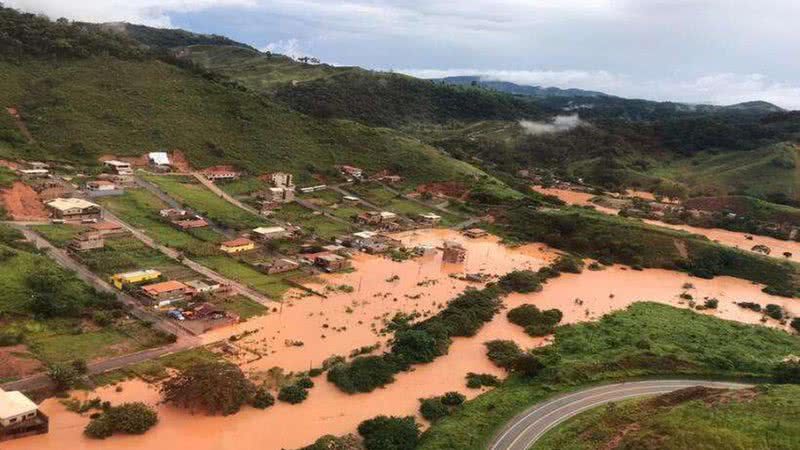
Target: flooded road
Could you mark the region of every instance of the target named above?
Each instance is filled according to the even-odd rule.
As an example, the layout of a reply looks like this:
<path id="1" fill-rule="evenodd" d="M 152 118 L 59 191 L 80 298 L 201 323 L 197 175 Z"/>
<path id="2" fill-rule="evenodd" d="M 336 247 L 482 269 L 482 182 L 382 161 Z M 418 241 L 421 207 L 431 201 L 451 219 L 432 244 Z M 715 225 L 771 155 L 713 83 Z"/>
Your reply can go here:
<path id="1" fill-rule="evenodd" d="M 425 230 L 396 235 L 407 244 L 441 245 L 445 239 L 459 240 L 469 251 L 464 265 L 445 264 L 440 254 L 399 262 L 376 256 L 356 255 L 353 273 L 324 275 L 313 288 L 327 292 L 328 298 L 288 293 L 282 308 L 271 314 L 206 336 L 209 343 L 247 330 L 253 333 L 237 343 L 251 352 L 243 356 L 241 366 L 252 377 L 274 366 L 290 371 L 306 370 L 332 355 L 347 355 L 356 347 L 386 342 L 389 336 L 379 336 L 385 321 L 399 311 L 432 315 L 468 285 L 478 286 L 450 276 L 478 272 L 500 275 L 515 269 L 539 269 L 558 255 L 539 243 L 512 249 L 501 246 L 494 237 L 471 240 L 449 230 Z M 196 415 L 168 406 L 158 404 L 160 423 L 142 436 L 115 436 L 101 442 L 84 438 L 81 431 L 89 419 L 68 411 L 55 399 L 46 400 L 41 407 L 51 418 L 50 434 L 3 443 L 2 448 L 12 450 L 100 449 L 105 450 L 159 450 L 168 445 L 173 450 L 244 450 L 294 448 L 309 444 L 322 435 L 352 433 L 360 422 L 380 414 L 395 415 L 417 414 L 420 398 L 455 390 L 474 398 L 480 391 L 465 389 L 466 372 L 491 373 L 499 376 L 503 373 L 486 359 L 484 342 L 493 339 L 513 339 L 525 348 L 545 344 L 547 339 L 526 336 L 521 327 L 510 324 L 501 312 L 473 338 L 455 338 L 448 354 L 433 362 L 397 376 L 396 382 L 368 394 L 346 395 L 320 376 L 306 401 L 296 406 L 280 402 L 265 411 L 245 407 L 240 413 L 225 418 Z M 685 290 L 701 303 L 704 296 L 720 299 L 719 310 L 705 313 L 748 323 L 759 323 L 762 315 L 733 306 L 734 300 L 781 304 L 794 314 L 800 314 L 795 301 L 760 293 L 760 286 L 741 280 L 725 277 L 708 280 L 695 279 L 681 273 L 661 270 L 634 271 L 615 266 L 602 271 L 566 274 L 550 281 L 540 293 L 511 295 L 503 301 L 508 309 L 529 302 L 543 308 L 561 308 L 566 323 L 592 320 L 637 301 L 647 300 L 687 307 L 679 295 Z M 127 381 L 119 394 L 112 387 L 100 389 L 96 395 L 113 402 L 144 401 L 157 406 L 158 390 L 140 381 Z M 302 342 L 302 346 L 287 345 L 287 341 Z M 693 288 L 682 287 L 689 281 Z"/>
<path id="2" fill-rule="evenodd" d="M 684 231 L 705 236 L 712 240 L 724 245 L 750 251 L 754 245 L 762 244 L 770 248 L 772 257 L 800 262 L 800 242 L 792 241 L 786 241 L 770 237 L 746 234 L 717 228 L 701 228 L 688 225 L 670 224 L 656 220 L 645 219 L 645 223 L 662 227 Z M 565 189 L 549 188 L 543 188 L 535 185 L 534 190 L 543 194 L 556 196 L 568 204 L 582 206 L 593 206 L 595 210 L 608 214 L 617 215 L 619 210 L 594 204 L 590 201 L 595 195 L 587 193 L 573 191 Z M 783 254 L 787 252 L 792 254 L 788 259 Z M 745 236 L 752 236 L 751 240 Z"/>

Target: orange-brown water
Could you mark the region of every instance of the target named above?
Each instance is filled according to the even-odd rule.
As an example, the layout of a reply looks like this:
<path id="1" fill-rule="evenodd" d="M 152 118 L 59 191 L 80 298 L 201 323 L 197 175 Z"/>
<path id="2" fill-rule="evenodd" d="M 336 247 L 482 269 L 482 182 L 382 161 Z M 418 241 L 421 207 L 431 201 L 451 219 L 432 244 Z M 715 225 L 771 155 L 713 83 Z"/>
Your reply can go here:
<path id="1" fill-rule="evenodd" d="M 800 242 L 789 241 L 763 236 L 752 235 L 716 228 L 700 228 L 687 225 L 671 224 L 655 220 L 644 220 L 646 223 L 663 227 L 685 231 L 705 236 L 721 244 L 749 251 L 757 244 L 765 245 L 771 249 L 771 256 L 782 259 L 788 259 L 800 262 Z M 554 188 L 545 188 L 537 186 L 532 189 L 544 194 L 556 196 L 568 204 L 584 206 L 589 205 L 593 206 L 597 211 L 609 214 L 616 215 L 619 211 L 615 209 L 594 204 L 590 201 L 595 195 L 586 193 Z M 789 258 L 782 255 L 786 252 L 791 253 Z M 745 236 L 751 236 L 750 240 Z"/>
<path id="2" fill-rule="evenodd" d="M 89 419 L 67 411 L 54 399 L 46 400 L 41 408 L 51 417 L 51 433 L 2 444 L 10 450 L 101 449 L 106 450 L 161 449 L 167 446 L 174 450 L 237 450 L 295 448 L 313 442 L 319 435 L 353 432 L 360 422 L 379 414 L 400 415 L 416 414 L 420 398 L 457 390 L 473 397 L 480 392 L 465 389 L 465 374 L 470 371 L 503 375 L 485 356 L 484 342 L 493 339 L 512 339 L 526 347 L 544 344 L 545 339 L 527 337 L 520 328 L 511 324 L 500 313 L 473 338 L 456 338 L 448 354 L 431 363 L 398 375 L 396 382 L 369 394 L 345 395 L 319 376 L 305 403 L 294 405 L 280 403 L 264 411 L 247 408 L 229 418 L 197 415 L 159 404 L 160 423 L 143 436 L 116 436 L 101 442 L 84 438 L 81 431 Z M 387 340 L 371 331 L 373 323 L 379 331 L 384 316 L 390 317 L 397 311 L 436 311 L 469 284 L 448 275 L 481 271 L 500 274 L 519 268 L 537 269 L 556 255 L 539 244 L 509 249 L 498 244 L 495 238 L 468 240 L 449 230 L 408 232 L 398 236 L 408 243 L 441 244 L 444 239 L 458 239 L 469 249 L 465 266 L 442 264 L 440 255 L 397 263 L 384 258 L 362 255 L 355 257 L 355 273 L 323 276 L 321 285 L 352 285 L 353 293 L 337 292 L 324 299 L 317 297 L 297 298 L 298 293 L 290 293 L 281 311 L 205 337 L 211 342 L 245 330 L 257 331 L 241 341 L 241 345 L 263 354 L 263 358 L 241 365 L 250 374 L 276 366 L 289 370 L 305 370 L 333 354 L 345 355 L 357 347 Z M 659 270 L 636 271 L 614 266 L 604 271 L 566 274 L 550 281 L 541 293 L 511 295 L 503 301 L 509 309 L 524 303 L 563 310 L 565 323 L 590 320 L 643 299 L 682 306 L 678 297 L 687 281 L 695 285 L 689 291 L 697 300 L 709 295 L 720 299 L 719 310 L 707 313 L 748 323 L 758 323 L 761 316 L 731 304 L 740 300 L 781 304 L 794 314 L 800 314 L 793 301 L 765 295 L 756 284 L 723 276 L 712 280 L 693 279 L 682 273 Z M 158 391 L 141 381 L 124 382 L 121 394 L 105 387 L 96 394 L 113 402 L 142 401 L 157 405 Z M 286 347 L 285 339 L 303 341 L 303 347 Z M 387 281 L 397 274 L 399 280 Z"/>

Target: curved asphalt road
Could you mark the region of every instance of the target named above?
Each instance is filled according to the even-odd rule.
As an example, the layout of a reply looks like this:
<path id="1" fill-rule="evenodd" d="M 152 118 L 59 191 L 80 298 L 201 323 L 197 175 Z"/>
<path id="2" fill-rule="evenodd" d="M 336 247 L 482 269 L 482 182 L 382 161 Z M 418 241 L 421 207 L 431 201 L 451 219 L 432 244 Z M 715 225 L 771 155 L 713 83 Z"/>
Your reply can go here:
<path id="1" fill-rule="evenodd" d="M 535 405 L 516 417 L 497 435 L 489 446 L 489 450 L 527 450 L 550 429 L 575 415 L 603 404 L 643 396 L 657 395 L 695 386 L 734 389 L 750 387 L 744 384 L 695 380 L 651 380 L 604 385 L 560 396 Z"/>

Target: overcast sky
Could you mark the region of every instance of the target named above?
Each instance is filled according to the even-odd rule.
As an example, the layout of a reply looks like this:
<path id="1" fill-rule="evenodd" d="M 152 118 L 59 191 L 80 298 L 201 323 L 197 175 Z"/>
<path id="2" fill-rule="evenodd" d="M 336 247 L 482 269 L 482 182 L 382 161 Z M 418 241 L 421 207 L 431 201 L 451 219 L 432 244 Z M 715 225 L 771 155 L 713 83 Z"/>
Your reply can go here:
<path id="1" fill-rule="evenodd" d="M 329 63 L 399 71 L 423 77 L 470 74 L 527 84 L 592 89 L 629 97 L 725 104 L 761 99 L 789 108 L 800 108 L 800 0 L 346 0 L 2 0 L 9 6 L 57 17 L 91 21 L 123 21 L 225 35 L 260 48 L 289 54 L 315 56 Z"/>

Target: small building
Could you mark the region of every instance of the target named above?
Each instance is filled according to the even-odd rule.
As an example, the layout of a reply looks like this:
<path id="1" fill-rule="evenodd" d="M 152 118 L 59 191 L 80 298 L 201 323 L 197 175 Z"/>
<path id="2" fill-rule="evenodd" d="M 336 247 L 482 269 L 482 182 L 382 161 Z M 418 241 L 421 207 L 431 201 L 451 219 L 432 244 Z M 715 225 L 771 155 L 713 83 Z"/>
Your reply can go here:
<path id="1" fill-rule="evenodd" d="M 102 210 L 100 206 L 91 202 L 82 199 L 74 198 L 58 198 L 46 204 L 53 218 L 63 220 L 69 222 L 78 222 L 102 219 Z"/>
<path id="2" fill-rule="evenodd" d="M 348 195 L 343 197 L 343 199 L 345 203 L 353 205 L 360 203 L 360 199 L 357 197 Z"/>
<path id="3" fill-rule="evenodd" d="M 465 231 L 464 235 L 470 238 L 480 238 L 488 236 L 488 232 L 482 229 L 478 228 L 472 228 Z"/>
<path id="4" fill-rule="evenodd" d="M 35 161 L 31 161 L 26 164 L 32 169 L 47 169 L 49 168 L 49 164 L 45 163 L 46 162 Z"/>
<path id="5" fill-rule="evenodd" d="M 263 270 L 268 274 L 274 274 L 287 272 L 298 269 L 300 265 L 299 263 L 295 261 L 290 259 L 282 258 L 274 261 L 270 264 L 264 266 Z"/>
<path id="6" fill-rule="evenodd" d="M 272 187 L 265 192 L 263 196 L 267 201 L 277 203 L 289 203 L 295 200 L 295 193 L 294 188 L 280 187 Z"/>
<path id="7" fill-rule="evenodd" d="M 23 179 L 29 179 L 46 178 L 50 176 L 49 170 L 45 169 L 21 169 L 17 171 Z"/>
<path id="8" fill-rule="evenodd" d="M 133 171 L 132 167 L 130 163 L 116 160 L 104 161 L 104 165 L 112 170 L 115 174 L 124 176 L 128 176 L 133 175 Z"/>
<path id="9" fill-rule="evenodd" d="M 221 181 L 236 180 L 241 176 L 241 172 L 237 170 L 232 166 L 228 165 L 222 165 L 210 167 L 202 171 L 202 174 L 208 179 L 212 181 Z"/>
<path id="10" fill-rule="evenodd" d="M 300 188 L 300 192 L 303 193 L 311 193 L 321 191 L 327 189 L 327 185 L 323 184 L 321 185 L 312 186 L 308 187 Z"/>
<path id="11" fill-rule="evenodd" d="M 105 241 L 103 235 L 98 232 L 87 232 L 79 235 L 75 236 L 70 244 L 69 248 L 74 251 L 81 252 L 96 249 L 104 248 Z"/>
<path id="12" fill-rule="evenodd" d="M 165 152 L 149 152 L 148 155 L 148 162 L 153 166 L 164 168 L 171 168 L 171 163 L 168 154 Z"/>
<path id="13" fill-rule="evenodd" d="M 146 295 L 158 303 L 158 306 L 164 306 L 169 304 L 174 301 L 184 300 L 194 292 L 192 288 L 181 282 L 173 280 L 147 285 L 143 287 L 142 290 Z"/>
<path id="14" fill-rule="evenodd" d="M 466 250 L 460 243 L 453 241 L 445 241 L 443 245 L 443 261 L 450 263 L 463 263 L 466 258 Z"/>
<path id="15" fill-rule="evenodd" d="M 86 189 L 89 191 L 113 191 L 117 188 L 113 182 L 105 180 L 93 180 L 95 181 L 90 181 L 86 183 Z"/>
<path id="16" fill-rule="evenodd" d="M 225 311 L 221 308 L 217 306 L 210 303 L 204 303 L 199 306 L 195 308 L 191 311 L 191 315 L 189 317 L 193 320 L 218 320 L 222 319 L 226 317 Z"/>
<path id="17" fill-rule="evenodd" d="M 161 209 L 158 214 L 162 217 L 167 218 L 171 220 L 182 218 L 187 216 L 188 212 L 184 210 L 180 209 L 170 208 L 165 209 Z"/>
<path id="18" fill-rule="evenodd" d="M 281 227 L 259 227 L 252 230 L 251 237 L 260 241 L 266 241 L 285 238 L 289 236 L 289 232 L 285 228 Z"/>
<path id="19" fill-rule="evenodd" d="M 206 293 L 210 293 L 219 290 L 222 286 L 221 284 L 211 280 L 205 279 L 201 280 L 191 280 L 184 283 L 195 291 L 194 292 L 203 294 Z"/>
<path id="20" fill-rule="evenodd" d="M 271 182 L 274 187 L 283 188 L 294 188 L 293 175 L 289 173 L 277 172 L 270 175 Z"/>
<path id="21" fill-rule="evenodd" d="M 442 219 L 441 216 L 431 212 L 427 213 L 419 214 L 419 220 L 423 223 L 429 225 L 435 225 L 440 223 Z"/>
<path id="22" fill-rule="evenodd" d="M 114 222 L 104 221 L 102 222 L 94 223 L 90 225 L 90 228 L 105 238 L 125 236 L 128 232 L 121 225 Z"/>
<path id="23" fill-rule="evenodd" d="M 328 272 L 335 272 L 340 271 L 346 269 L 350 267 L 350 261 L 347 259 L 341 256 L 333 254 L 325 254 L 316 257 L 314 263 L 319 267 L 323 269 Z"/>
<path id="24" fill-rule="evenodd" d="M 363 176 L 363 170 L 360 168 L 348 165 L 342 165 L 338 167 L 342 174 L 349 178 L 357 179 L 361 179 Z"/>
<path id="25" fill-rule="evenodd" d="M 36 404 L 19 391 L 4 391 L 0 388 L 0 441 L 4 441 L 29 436 L 48 433 L 49 429 L 49 418 L 41 412 Z"/>
<path id="26" fill-rule="evenodd" d="M 198 217 L 188 219 L 180 220 L 176 220 L 171 223 L 181 230 L 185 231 L 191 229 L 202 228 L 208 226 L 208 222 L 205 219 Z"/>
<path id="27" fill-rule="evenodd" d="M 148 269 L 136 271 L 116 274 L 111 276 L 111 280 L 115 287 L 122 289 L 124 285 L 129 284 L 131 285 L 140 284 L 157 279 L 161 276 L 161 272 L 153 269 Z"/>
<path id="28" fill-rule="evenodd" d="M 234 254 L 253 250 L 257 247 L 255 243 L 249 239 L 245 238 L 239 238 L 224 242 L 220 245 L 220 249 L 224 252 L 230 254 Z"/>
<path id="29" fill-rule="evenodd" d="M 415 255 L 420 256 L 427 256 L 432 255 L 436 253 L 436 247 L 432 245 L 426 244 L 422 244 L 415 246 L 413 251 Z"/>

